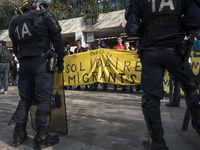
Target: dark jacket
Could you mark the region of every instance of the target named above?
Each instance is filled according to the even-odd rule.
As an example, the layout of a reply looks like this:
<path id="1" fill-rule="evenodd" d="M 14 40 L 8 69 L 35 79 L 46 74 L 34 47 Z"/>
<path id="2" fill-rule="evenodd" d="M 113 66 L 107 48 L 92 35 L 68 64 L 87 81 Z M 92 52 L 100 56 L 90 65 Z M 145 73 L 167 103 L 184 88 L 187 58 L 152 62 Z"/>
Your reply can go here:
<path id="1" fill-rule="evenodd" d="M 74 53 L 78 53 L 87 51 L 86 48 L 82 47 L 78 48 L 78 46 L 74 51 Z"/>
<path id="2" fill-rule="evenodd" d="M 52 18 L 52 21 L 56 23 L 55 24 L 49 23 L 49 21 L 48 19 L 45 23 L 44 16 L 47 13 L 49 16 L 49 12 L 51 14 L 51 12 L 45 10 L 41 10 L 37 11 L 38 10 L 30 9 L 32 10 L 25 11 L 23 15 L 21 16 L 29 16 L 30 14 L 37 13 L 43 13 L 42 11 L 46 11 L 44 14 L 42 17 L 42 15 L 35 18 L 33 25 L 35 29 L 35 33 L 39 36 L 43 36 L 49 38 L 51 41 L 58 55 L 58 57 L 61 61 L 64 56 L 64 47 L 62 43 L 61 33 L 59 32 L 55 32 L 55 34 L 51 28 L 59 26 L 59 24 L 54 20 L 56 19 Z M 14 52 L 16 56 L 18 56 L 19 50 L 19 44 L 13 36 L 13 32 L 10 32 L 13 30 L 12 26 L 14 21 L 11 18 L 9 29 L 9 34 L 12 41 L 13 47 Z M 51 25 L 48 25 L 49 24 Z"/>
<path id="3" fill-rule="evenodd" d="M 200 26 L 200 3 L 199 6 L 197 0 L 181 0 L 183 1 L 176 0 L 172 0 L 174 5 L 176 2 L 177 4 L 178 5 L 174 6 L 176 11 L 176 6 L 181 6 L 182 14 L 179 15 L 181 16 L 173 16 L 173 12 L 171 15 L 173 17 L 177 17 L 177 19 L 183 16 L 182 18 L 182 22 L 180 22 L 180 26 L 176 26 L 175 28 L 179 28 L 178 30 L 184 34 L 184 32 L 188 32 L 193 30 L 197 30 Z M 125 31 L 129 36 L 133 37 L 137 36 L 142 37 L 141 32 L 143 29 L 142 19 L 148 19 L 149 22 L 151 22 L 151 18 L 142 18 L 142 14 L 141 13 L 143 10 L 140 4 L 142 0 L 132 0 L 131 4 L 129 6 L 125 16 L 127 21 L 126 28 L 125 26 Z M 184 37 L 181 37 L 173 35 L 169 38 L 169 34 L 168 36 L 166 32 L 166 39 L 165 36 L 164 36 L 155 42 L 151 44 L 147 44 L 143 42 L 139 45 L 139 49 L 148 50 L 157 49 L 161 49 L 167 47 L 173 47 L 179 45 L 182 41 Z M 155 5 L 156 7 L 155 6 L 156 12 L 158 8 L 159 10 L 159 6 L 158 6 L 161 1 L 162 0 L 158 0 Z M 152 3 L 152 8 L 153 10 L 154 3 Z M 157 29 L 162 28 L 165 26 L 162 26 Z M 181 2 L 184 5 L 180 5 Z M 155 31 L 156 33 L 156 28 Z"/>

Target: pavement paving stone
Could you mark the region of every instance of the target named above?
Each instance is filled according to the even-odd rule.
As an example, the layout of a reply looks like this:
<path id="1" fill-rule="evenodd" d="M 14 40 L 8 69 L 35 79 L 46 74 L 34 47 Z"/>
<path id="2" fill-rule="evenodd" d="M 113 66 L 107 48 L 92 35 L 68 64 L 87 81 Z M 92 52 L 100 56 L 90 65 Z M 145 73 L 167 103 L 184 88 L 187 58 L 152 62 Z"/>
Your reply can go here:
<path id="1" fill-rule="evenodd" d="M 105 92 L 97 91 L 82 91 L 65 90 L 66 98 L 68 125 L 69 130 L 67 135 L 60 135 L 60 142 L 52 147 L 45 148 L 44 150 L 97 150 L 145 150 L 142 142 L 148 138 L 146 125 L 144 119 L 141 109 L 141 93 L 137 95 L 128 93 L 120 93 L 120 87 L 115 93 L 112 88 Z M 198 150 L 200 146 L 200 137 L 189 124 L 187 132 L 182 131 L 181 128 L 186 106 L 184 99 L 181 99 L 181 108 L 166 107 L 165 104 L 169 101 L 167 96 L 161 102 L 161 109 L 163 126 L 165 133 L 165 138 L 170 150 Z M 33 139 L 35 135 L 35 131 L 32 129 L 30 121 L 29 121 L 27 126 L 28 138 L 21 146 L 16 148 L 12 146 L 12 138 L 14 127 L 14 125 L 8 126 L 7 124 L 15 110 L 19 100 L 18 88 L 14 86 L 9 86 L 9 91 L 7 95 L 1 94 L 0 97 L 0 150 L 34 150 L 34 144 Z"/>

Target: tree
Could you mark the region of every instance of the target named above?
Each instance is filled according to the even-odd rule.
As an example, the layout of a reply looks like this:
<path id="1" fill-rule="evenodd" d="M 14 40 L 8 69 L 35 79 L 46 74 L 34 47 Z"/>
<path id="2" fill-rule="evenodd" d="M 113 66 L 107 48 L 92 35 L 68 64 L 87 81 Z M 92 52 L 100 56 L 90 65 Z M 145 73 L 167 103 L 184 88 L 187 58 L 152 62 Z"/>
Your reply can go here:
<path id="1" fill-rule="evenodd" d="M 92 18 L 94 19 L 92 20 L 97 20 L 93 18 L 98 18 L 93 16 L 95 15 L 99 16 L 98 15 L 96 11 L 97 8 L 97 0 L 78 0 L 76 1 L 79 6 L 75 8 L 71 6 L 72 2 L 74 2 L 74 0 L 52 0 L 52 1 L 49 5 L 49 10 L 54 13 L 54 14 L 58 20 L 81 16 L 86 15 L 85 18 L 86 21 L 88 18 Z M 21 9 L 22 8 L 23 2 L 25 0 L 0 0 L 0 22 L 1 22 L 0 26 L 0 30 L 7 29 L 8 27 L 9 20 L 13 17 L 12 16 L 23 13 Z M 87 8 L 89 15 L 84 14 L 83 12 L 85 12 Z M 74 12 L 76 12 L 74 17 L 72 14 L 72 10 L 74 15 Z M 91 10 L 91 8 L 95 10 L 95 11 Z"/>
<path id="2" fill-rule="evenodd" d="M 0 0 L 0 22 L 1 22 L 0 26 L 0 30 L 5 29 L 7 29 L 9 21 L 10 20 L 12 16 L 23 13 L 21 9 L 23 4 L 23 1 L 25 0 Z M 57 19 L 61 19 L 66 18 L 67 15 L 65 10 L 70 9 L 69 6 L 70 0 L 52 0 L 52 3 L 49 4 L 49 8 L 55 15 Z"/>
<path id="3" fill-rule="evenodd" d="M 21 8 L 23 1 L 24 0 L 0 0 L 0 11 L 1 15 L 0 16 L 0 20 L 1 24 L 0 25 L 0 29 L 7 29 L 8 23 L 11 17 L 17 14 L 22 14 Z"/>

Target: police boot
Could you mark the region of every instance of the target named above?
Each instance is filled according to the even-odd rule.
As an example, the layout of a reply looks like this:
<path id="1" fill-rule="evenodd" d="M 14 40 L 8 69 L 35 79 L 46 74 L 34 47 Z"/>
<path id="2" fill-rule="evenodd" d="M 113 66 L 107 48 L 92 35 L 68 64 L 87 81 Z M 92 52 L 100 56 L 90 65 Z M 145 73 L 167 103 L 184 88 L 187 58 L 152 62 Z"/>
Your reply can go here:
<path id="1" fill-rule="evenodd" d="M 162 127 L 158 128 L 155 128 L 151 130 L 150 134 L 152 141 L 152 143 L 150 145 L 150 149 L 153 150 L 169 150 L 169 149 L 166 144 L 164 137 L 163 139 L 164 132 Z"/>
<path id="2" fill-rule="evenodd" d="M 155 125 L 155 121 L 157 124 L 161 124 L 160 110 L 159 107 L 155 107 L 147 111 L 144 107 L 142 108 L 144 116 L 147 126 L 151 139 L 151 141 L 147 142 L 149 141 L 145 141 L 144 140 L 143 145 L 149 149 L 150 148 L 152 150 L 168 150 L 169 148 L 167 146 L 165 141 L 163 137 L 164 136 L 164 132 L 162 127 L 154 128 L 151 127 L 153 122 Z"/>
<path id="3" fill-rule="evenodd" d="M 52 136 L 54 135 L 49 135 L 49 130 L 50 129 L 46 128 L 42 130 L 37 130 L 37 133 L 34 139 L 35 147 L 35 149 L 39 149 L 46 148 L 46 147 L 54 145 L 58 143 L 59 141 L 59 137 L 56 135 Z"/>
<path id="4" fill-rule="evenodd" d="M 200 135 L 200 108 L 198 109 L 191 109 L 190 112 L 191 110 L 192 120 L 192 125 L 195 130 L 196 130 L 199 135 Z"/>
<path id="5" fill-rule="evenodd" d="M 26 125 L 24 125 L 16 124 L 14 133 L 13 134 L 13 146 L 17 146 L 21 145 L 26 138 L 27 138 Z"/>

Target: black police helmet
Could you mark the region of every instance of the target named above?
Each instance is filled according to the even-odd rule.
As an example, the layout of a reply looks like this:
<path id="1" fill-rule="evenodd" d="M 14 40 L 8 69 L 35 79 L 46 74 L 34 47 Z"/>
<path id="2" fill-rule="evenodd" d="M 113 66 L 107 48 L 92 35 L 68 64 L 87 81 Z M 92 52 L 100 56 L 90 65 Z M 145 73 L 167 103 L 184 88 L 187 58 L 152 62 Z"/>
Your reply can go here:
<path id="1" fill-rule="evenodd" d="M 47 2 L 43 0 L 40 4 L 41 6 L 42 4 L 44 8 L 47 9 L 48 7 L 48 3 Z"/>
<path id="2" fill-rule="evenodd" d="M 48 3 L 52 2 L 50 1 L 52 0 L 24 0 L 22 8 L 22 12 L 24 12 L 31 9 L 34 9 L 40 5 L 42 5 L 46 8 L 48 8 Z"/>

